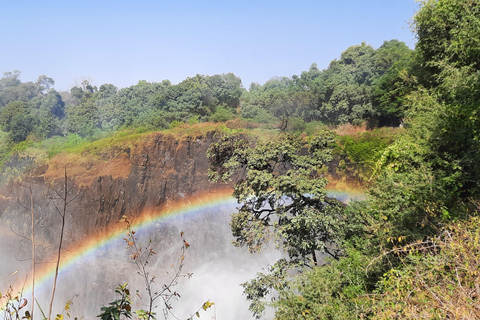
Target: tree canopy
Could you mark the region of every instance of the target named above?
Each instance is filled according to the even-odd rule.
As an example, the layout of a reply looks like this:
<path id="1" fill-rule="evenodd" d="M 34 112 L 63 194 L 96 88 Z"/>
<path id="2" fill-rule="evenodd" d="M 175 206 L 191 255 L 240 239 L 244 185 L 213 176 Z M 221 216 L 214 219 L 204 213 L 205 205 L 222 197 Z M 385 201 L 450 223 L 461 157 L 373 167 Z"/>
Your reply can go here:
<path id="1" fill-rule="evenodd" d="M 318 253 L 326 254 L 337 259 L 341 256 L 336 243 L 348 223 L 343 214 L 344 205 L 335 199 L 327 197 L 325 188 L 327 181 L 320 171 L 321 167 L 332 159 L 332 150 L 335 140 L 335 134 L 330 131 L 321 131 L 309 141 L 305 141 L 302 137 L 285 133 L 271 140 L 254 144 L 238 136 L 222 136 L 217 143 L 212 144 L 207 152 L 212 164 L 209 175 L 214 180 L 228 181 L 236 175 L 233 194 L 240 206 L 237 212 L 232 214 L 231 225 L 235 246 L 246 246 L 252 252 L 259 251 L 271 241 L 277 242 L 288 253 L 288 260 L 283 259 L 275 264 L 276 272 L 284 276 L 288 270 L 308 265 L 313 266 L 318 264 Z M 256 315 L 260 314 L 264 307 L 259 300 L 275 287 L 276 281 L 282 281 L 270 276 L 260 276 L 263 280 L 269 279 L 274 281 L 253 281 L 245 285 L 252 301 L 251 309 Z"/>

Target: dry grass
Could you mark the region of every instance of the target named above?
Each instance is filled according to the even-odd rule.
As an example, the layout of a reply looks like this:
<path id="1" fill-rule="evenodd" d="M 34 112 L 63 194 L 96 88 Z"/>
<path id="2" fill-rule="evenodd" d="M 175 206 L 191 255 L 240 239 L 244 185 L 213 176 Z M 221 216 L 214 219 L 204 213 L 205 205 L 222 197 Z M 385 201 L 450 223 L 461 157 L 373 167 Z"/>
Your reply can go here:
<path id="1" fill-rule="evenodd" d="M 107 176 L 112 176 L 114 179 L 119 178 L 127 178 L 130 172 L 131 167 L 131 163 L 127 155 L 119 156 L 112 158 L 108 160 L 104 160 L 94 155 L 87 155 L 60 153 L 50 160 L 45 176 L 46 180 L 53 181 L 61 179 L 64 175 L 64 171 L 66 167 L 68 176 L 72 178 L 79 187 L 90 186 L 98 177 Z"/>
<path id="2" fill-rule="evenodd" d="M 167 129 L 161 132 L 163 134 L 169 134 L 180 140 L 192 137 L 201 136 L 205 134 L 210 131 L 221 130 L 225 128 L 225 124 L 221 123 L 203 122 L 204 123 L 192 124 L 194 125 L 186 124 L 182 124 L 178 126 L 171 129 Z M 154 132 L 151 134 L 158 134 L 159 132 Z"/>
<path id="3" fill-rule="evenodd" d="M 214 123 L 200 123 L 192 125 L 185 124 L 171 129 L 159 132 L 136 133 L 128 131 L 118 132 L 111 136 L 89 143 L 84 143 L 77 147 L 65 150 L 52 158 L 48 163 L 48 168 L 45 174 L 45 178 L 50 181 L 54 181 L 63 178 L 65 167 L 67 170 L 67 174 L 74 180 L 76 184 L 82 187 L 89 186 L 99 177 L 106 176 L 112 176 L 112 178 L 127 178 L 130 173 L 132 164 L 129 158 L 138 150 L 151 147 L 154 142 L 157 141 L 159 136 L 162 136 L 179 141 L 190 138 L 204 137 L 206 133 L 211 131 L 222 130 L 225 125 Z"/>
<path id="4" fill-rule="evenodd" d="M 335 127 L 330 129 L 332 130 L 340 136 L 351 135 L 351 136 L 355 135 L 359 133 L 366 132 L 367 128 L 366 124 L 363 124 L 359 126 L 355 126 L 349 123 Z"/>
<path id="5" fill-rule="evenodd" d="M 377 302 L 376 318 L 381 319 L 480 319 L 480 217 L 474 217 L 467 221 L 452 224 L 444 230 L 440 237 L 427 242 L 410 245 L 408 249 L 410 253 L 405 262 L 403 267 L 390 271 L 383 281 L 386 293 Z"/>

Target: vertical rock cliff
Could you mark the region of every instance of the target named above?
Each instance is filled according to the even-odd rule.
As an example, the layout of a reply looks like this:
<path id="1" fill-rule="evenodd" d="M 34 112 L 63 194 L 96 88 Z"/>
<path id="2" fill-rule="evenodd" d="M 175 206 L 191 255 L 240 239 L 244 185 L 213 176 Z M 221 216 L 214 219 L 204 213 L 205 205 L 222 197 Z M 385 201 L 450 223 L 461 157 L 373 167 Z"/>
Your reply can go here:
<path id="1" fill-rule="evenodd" d="M 27 176 L 23 177 L 23 183 L 33 187 L 34 201 L 38 236 L 47 242 L 57 231 L 58 218 L 51 198 L 55 196 L 54 189 L 62 189 L 65 170 L 69 179 L 75 199 L 68 207 L 67 225 L 67 241 L 74 242 L 93 233 L 103 232 L 124 215 L 134 217 L 146 211 L 161 210 L 170 204 L 203 194 L 217 191 L 227 186 L 209 183 L 207 175 L 209 162 L 205 154 L 214 137 L 214 131 L 198 136 L 177 137 L 160 133 L 146 134 L 136 141 L 109 146 L 100 150 L 88 150 L 79 155 L 65 154 L 58 154 L 46 164 L 39 167 Z M 11 182 L 0 191 L 0 218 L 3 226 L 12 225 L 18 233 L 28 234 L 30 215 L 20 204 L 28 200 L 26 191 L 19 183 Z"/>

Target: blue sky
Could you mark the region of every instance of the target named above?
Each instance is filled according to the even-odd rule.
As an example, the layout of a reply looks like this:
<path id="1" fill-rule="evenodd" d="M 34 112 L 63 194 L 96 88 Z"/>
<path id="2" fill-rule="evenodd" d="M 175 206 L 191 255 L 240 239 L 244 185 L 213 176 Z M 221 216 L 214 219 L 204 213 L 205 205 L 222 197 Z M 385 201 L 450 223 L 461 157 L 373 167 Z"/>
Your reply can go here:
<path id="1" fill-rule="evenodd" d="M 247 0 L 239 1 L 195 0 L 76 1 L 0 0 L 0 39 L 2 46 L 0 53 L 0 73 L 20 69 L 22 81 L 35 81 L 40 74 L 54 78 L 56 90 L 68 90 L 82 77 L 93 79 L 95 84 L 111 83 L 120 88 L 135 84 L 140 80 L 159 82 L 167 78 L 174 84 L 197 74 L 211 75 L 232 72 L 240 78 L 247 89 L 252 81 L 262 83 L 275 76 L 292 76 L 308 69 L 314 61 L 322 70 L 346 48 L 364 41 L 377 49 L 385 40 L 396 39 L 406 42 L 413 49 L 416 39 L 409 27 L 409 21 L 419 6 L 414 0 L 291 0 Z"/>

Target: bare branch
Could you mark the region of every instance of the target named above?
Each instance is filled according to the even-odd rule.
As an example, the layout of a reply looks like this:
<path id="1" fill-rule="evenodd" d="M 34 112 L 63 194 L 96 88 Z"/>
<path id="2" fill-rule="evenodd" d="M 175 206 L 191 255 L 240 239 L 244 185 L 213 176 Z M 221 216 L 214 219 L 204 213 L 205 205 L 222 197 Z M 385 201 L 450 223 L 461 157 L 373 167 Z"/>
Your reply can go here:
<path id="1" fill-rule="evenodd" d="M 15 255 L 16 260 L 20 262 L 27 261 L 32 261 L 33 259 L 32 258 L 20 259 Z"/>
<path id="2" fill-rule="evenodd" d="M 10 230 L 16 235 L 29 241 L 31 241 L 33 240 L 29 238 L 16 232 L 17 231 L 14 231 L 12 226 L 10 226 Z"/>

